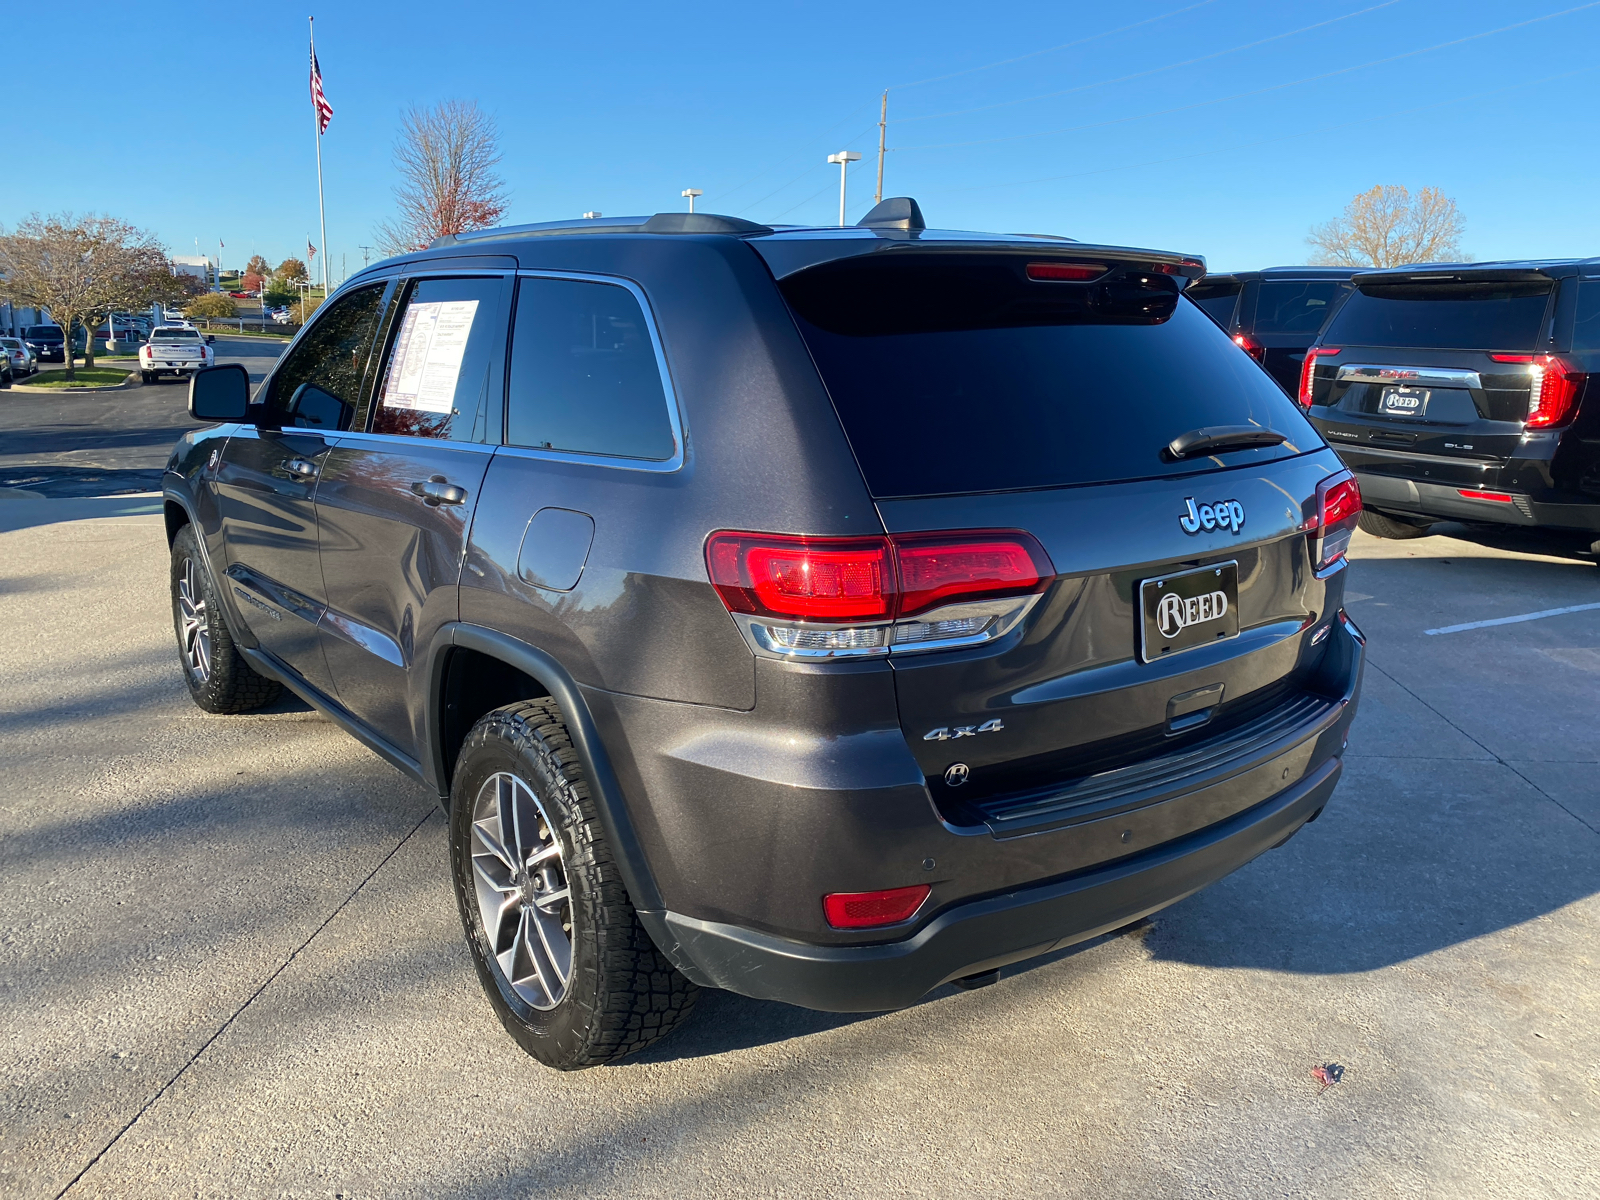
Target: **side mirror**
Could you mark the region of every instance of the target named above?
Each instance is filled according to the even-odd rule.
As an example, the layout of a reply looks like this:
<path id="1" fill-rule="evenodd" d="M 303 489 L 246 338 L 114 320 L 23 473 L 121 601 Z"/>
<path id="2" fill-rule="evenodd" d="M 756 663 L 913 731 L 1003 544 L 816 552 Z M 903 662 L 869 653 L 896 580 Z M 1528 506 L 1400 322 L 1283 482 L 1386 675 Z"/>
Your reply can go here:
<path id="1" fill-rule="evenodd" d="M 249 399 L 249 376 L 245 367 L 239 364 L 226 364 L 197 370 L 190 378 L 188 409 L 190 416 L 198 420 L 213 422 L 229 422 L 243 420 L 247 415 Z"/>

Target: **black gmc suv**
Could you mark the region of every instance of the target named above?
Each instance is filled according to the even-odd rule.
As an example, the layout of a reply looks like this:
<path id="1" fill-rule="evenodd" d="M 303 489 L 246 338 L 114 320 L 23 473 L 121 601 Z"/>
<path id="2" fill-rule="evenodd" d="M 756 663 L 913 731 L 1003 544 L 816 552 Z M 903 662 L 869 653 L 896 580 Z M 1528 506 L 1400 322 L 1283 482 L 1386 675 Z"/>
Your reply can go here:
<path id="1" fill-rule="evenodd" d="M 1189 288 L 1186 294 L 1212 317 L 1248 355 L 1264 366 L 1290 396 L 1295 394 L 1304 355 L 1326 322 L 1351 289 L 1352 268 L 1292 266 L 1223 274 L 1210 274 Z"/>
<path id="2" fill-rule="evenodd" d="M 1585 395 L 1600 366 L 1600 259 L 1433 265 L 1364 272 L 1353 276 L 1354 288 L 1303 363 L 1299 396 L 1314 423 L 1358 477 L 1368 508 L 1360 522 L 1366 532 L 1392 538 L 1420 537 L 1439 519 L 1562 528 L 1600 536 L 1600 407 Z"/>
<path id="3" fill-rule="evenodd" d="M 596 1065 L 651 1043 L 686 1015 L 698 984 L 826 1010 L 868 1011 L 908 1005 L 943 982 L 987 983 L 1004 965 L 1122 927 L 1224 876 L 1314 820 L 1334 789 L 1361 679 L 1362 637 L 1342 611 L 1344 552 L 1360 508 L 1357 485 L 1293 403 L 1180 293 L 1205 265 L 1181 254 L 926 229 L 915 203 L 898 198 L 850 228 L 773 228 L 704 213 L 558 223 L 465 233 L 362 271 L 325 303 L 251 399 L 242 366 L 213 366 L 191 380 L 190 413 L 215 424 L 181 440 L 164 477 L 175 625 L 188 687 L 206 712 L 247 711 L 288 687 L 407 774 L 436 789 L 449 811 L 456 896 L 480 980 L 502 1023 L 532 1055 L 559 1069 Z"/>

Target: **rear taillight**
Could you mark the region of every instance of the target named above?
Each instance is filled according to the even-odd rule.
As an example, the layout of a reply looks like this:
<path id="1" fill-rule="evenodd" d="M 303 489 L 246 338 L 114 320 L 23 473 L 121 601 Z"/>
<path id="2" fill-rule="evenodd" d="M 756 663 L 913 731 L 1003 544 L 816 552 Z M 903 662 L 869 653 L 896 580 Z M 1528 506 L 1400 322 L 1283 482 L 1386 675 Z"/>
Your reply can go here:
<path id="1" fill-rule="evenodd" d="M 1314 347 L 1306 352 L 1302 365 L 1298 395 L 1299 402 L 1306 407 L 1312 406 L 1316 359 L 1323 356 L 1336 356 L 1342 351 L 1338 348 Z"/>
<path id="2" fill-rule="evenodd" d="M 1264 362 L 1266 348 L 1259 340 L 1246 333 L 1240 333 L 1233 336 L 1234 343 L 1238 346 L 1250 357 L 1259 363 Z"/>
<path id="3" fill-rule="evenodd" d="M 911 919 L 929 896 L 932 887 L 924 884 L 864 893 L 834 893 L 823 896 L 824 913 L 829 925 L 838 929 L 862 929 L 898 924 Z"/>
<path id="4" fill-rule="evenodd" d="M 1349 472 L 1341 472 L 1325 479 L 1317 486 L 1313 513 L 1302 526 L 1308 531 L 1312 561 L 1316 570 L 1321 571 L 1333 566 L 1343 559 L 1362 510 L 1362 501 L 1358 482 Z"/>
<path id="5" fill-rule="evenodd" d="M 707 539 L 706 557 L 711 582 L 758 652 L 783 657 L 829 657 L 930 649 L 990 640 L 1012 629 L 1054 576 L 1053 565 L 1035 538 L 1023 532 L 988 530 L 843 539 L 722 531 Z"/>
<path id="6" fill-rule="evenodd" d="M 1574 415 L 1578 398 L 1586 378 L 1585 374 L 1557 356 L 1522 354 L 1490 354 L 1491 360 L 1500 363 L 1526 364 L 1531 377 L 1528 410 L 1525 425 L 1529 428 L 1546 428 L 1565 423 Z"/>

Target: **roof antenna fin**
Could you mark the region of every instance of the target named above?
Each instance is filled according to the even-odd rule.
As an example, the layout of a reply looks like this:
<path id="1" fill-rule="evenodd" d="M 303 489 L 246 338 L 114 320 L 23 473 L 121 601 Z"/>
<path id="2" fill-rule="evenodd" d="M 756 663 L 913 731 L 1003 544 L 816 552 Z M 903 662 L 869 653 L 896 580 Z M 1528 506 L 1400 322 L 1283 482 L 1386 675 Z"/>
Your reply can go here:
<path id="1" fill-rule="evenodd" d="M 858 223 L 858 227 L 912 231 L 925 230 L 927 226 L 920 208 L 915 200 L 909 197 L 891 197 L 883 200 L 872 208 Z"/>

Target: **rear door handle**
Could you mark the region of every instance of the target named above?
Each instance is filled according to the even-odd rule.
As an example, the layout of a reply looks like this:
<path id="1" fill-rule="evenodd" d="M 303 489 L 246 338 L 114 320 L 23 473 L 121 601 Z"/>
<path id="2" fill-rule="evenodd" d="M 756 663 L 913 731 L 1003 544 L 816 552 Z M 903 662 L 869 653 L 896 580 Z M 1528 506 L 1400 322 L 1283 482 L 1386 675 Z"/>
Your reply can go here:
<path id="1" fill-rule="evenodd" d="M 312 461 L 302 458 L 292 458 L 284 461 L 281 465 L 284 470 L 301 479 L 314 479 L 318 472 L 317 465 Z"/>
<path id="2" fill-rule="evenodd" d="M 468 494 L 466 489 L 457 485 L 449 484 L 443 475 L 436 475 L 425 481 L 416 481 L 411 484 L 411 490 L 427 504 L 434 507 L 445 504 L 452 505 L 460 505 L 466 501 Z"/>

